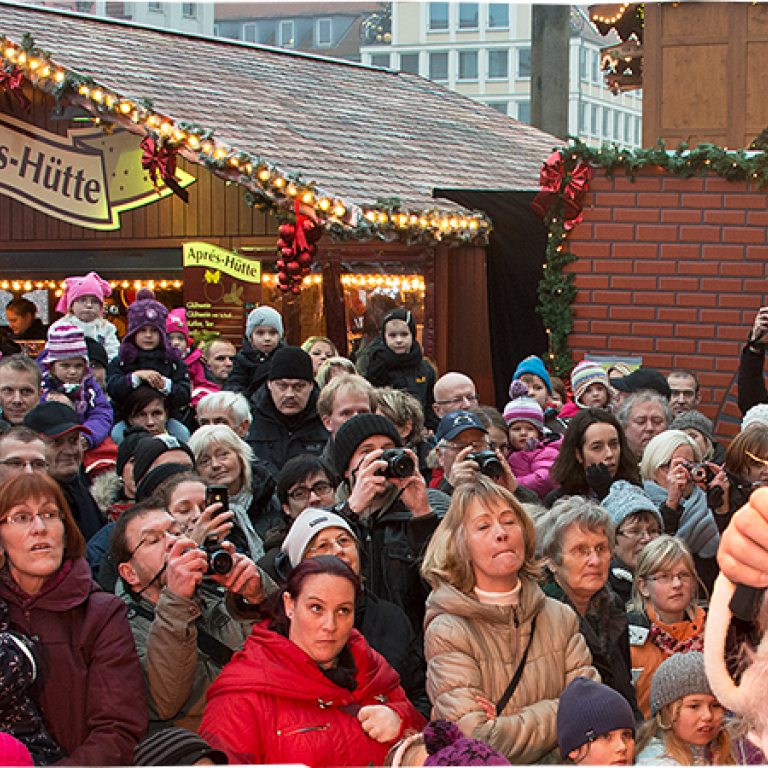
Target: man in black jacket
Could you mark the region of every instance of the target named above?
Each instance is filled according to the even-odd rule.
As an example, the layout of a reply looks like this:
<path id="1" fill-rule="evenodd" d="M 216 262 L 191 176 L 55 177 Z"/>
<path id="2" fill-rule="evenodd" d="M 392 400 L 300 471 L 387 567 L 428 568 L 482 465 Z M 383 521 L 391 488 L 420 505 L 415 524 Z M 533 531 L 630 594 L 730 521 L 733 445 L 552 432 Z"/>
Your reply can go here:
<path id="1" fill-rule="evenodd" d="M 323 425 L 317 411 L 318 387 L 314 380 L 311 358 L 304 350 L 296 347 L 282 347 L 274 353 L 266 383 L 253 395 L 252 404 L 253 420 L 246 440 L 258 458 L 262 459 L 276 477 L 288 459 L 301 454 L 321 455 L 330 434 Z"/>

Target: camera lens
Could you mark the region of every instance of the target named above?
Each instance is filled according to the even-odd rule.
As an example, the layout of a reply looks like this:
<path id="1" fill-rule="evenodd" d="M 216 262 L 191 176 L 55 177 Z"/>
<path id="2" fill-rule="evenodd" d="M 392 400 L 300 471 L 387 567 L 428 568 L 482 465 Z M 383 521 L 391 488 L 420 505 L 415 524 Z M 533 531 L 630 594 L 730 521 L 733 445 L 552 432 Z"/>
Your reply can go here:
<path id="1" fill-rule="evenodd" d="M 220 550 L 209 554 L 209 572 L 219 575 L 225 575 L 231 572 L 233 565 L 233 559 L 230 553 L 225 550 Z"/>

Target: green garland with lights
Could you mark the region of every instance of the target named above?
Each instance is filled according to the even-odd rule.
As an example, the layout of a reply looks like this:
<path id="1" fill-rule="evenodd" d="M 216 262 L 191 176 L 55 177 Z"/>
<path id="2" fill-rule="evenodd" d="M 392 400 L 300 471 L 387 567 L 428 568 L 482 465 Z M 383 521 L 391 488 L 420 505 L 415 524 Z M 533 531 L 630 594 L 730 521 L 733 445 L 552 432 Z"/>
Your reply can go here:
<path id="1" fill-rule="evenodd" d="M 768 127 L 753 142 L 748 150 L 730 150 L 704 142 L 691 149 L 683 142 L 673 151 L 668 151 L 662 139 L 653 148 L 628 150 L 615 145 L 591 148 L 575 137 L 569 137 L 569 145 L 559 149 L 566 178 L 581 161 L 603 169 L 609 179 L 622 169 L 628 179 L 634 182 L 636 173 L 644 168 L 657 167 L 681 178 L 703 177 L 713 173 L 729 181 L 747 181 L 759 188 L 768 187 Z M 578 292 L 575 283 L 575 274 L 563 272 L 566 266 L 577 261 L 578 257 L 569 250 L 563 218 L 564 210 L 564 183 L 556 200 L 543 221 L 549 231 L 543 275 L 538 287 L 539 306 L 537 310 L 541 316 L 547 330 L 549 341 L 549 367 L 557 376 L 568 376 L 572 367 L 572 361 L 567 339 L 573 327 L 573 302 Z"/>

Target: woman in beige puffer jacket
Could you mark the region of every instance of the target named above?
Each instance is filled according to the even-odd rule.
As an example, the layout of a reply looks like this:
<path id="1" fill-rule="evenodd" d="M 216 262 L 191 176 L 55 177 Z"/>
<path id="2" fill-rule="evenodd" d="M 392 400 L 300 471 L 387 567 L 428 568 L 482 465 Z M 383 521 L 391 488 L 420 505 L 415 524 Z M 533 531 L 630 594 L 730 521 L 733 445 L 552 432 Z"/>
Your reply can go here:
<path id="1" fill-rule="evenodd" d="M 485 742 L 501 752 L 514 764 L 530 764 L 538 761 L 559 762 L 558 754 L 547 756 L 557 746 L 556 717 L 559 696 L 572 679 L 581 675 L 599 681 L 599 675 L 591 665 L 591 657 L 572 608 L 545 596 L 536 582 L 537 568 L 534 558 L 534 528 L 530 519 L 511 493 L 483 477 L 456 489 L 450 509 L 429 543 L 422 570 L 434 590 L 427 602 L 425 625 L 425 653 L 427 661 L 427 692 L 433 704 L 433 717 L 456 722 L 465 734 Z M 537 624 L 519 684 L 501 713 L 495 715 L 494 709 L 513 677 L 530 638 L 533 617 Z"/>

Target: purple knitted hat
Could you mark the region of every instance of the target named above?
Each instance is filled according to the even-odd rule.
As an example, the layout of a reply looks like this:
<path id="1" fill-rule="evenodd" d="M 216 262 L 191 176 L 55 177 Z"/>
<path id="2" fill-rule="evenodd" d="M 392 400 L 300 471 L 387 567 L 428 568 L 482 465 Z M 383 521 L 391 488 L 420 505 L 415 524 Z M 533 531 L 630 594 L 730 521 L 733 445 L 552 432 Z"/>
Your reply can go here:
<path id="1" fill-rule="evenodd" d="M 166 359 L 175 362 L 181 361 L 180 352 L 171 345 L 166 330 L 168 311 L 166 307 L 155 299 L 154 292 L 147 288 L 142 288 L 137 292 L 136 299 L 127 309 L 128 321 L 128 330 L 121 345 L 119 356 L 121 361 L 129 364 L 135 362 L 138 352 L 135 342 L 136 333 L 145 326 L 153 327 L 159 331 L 161 338 L 161 343 L 164 347 Z"/>
<path id="2" fill-rule="evenodd" d="M 541 407 L 536 400 L 528 396 L 528 388 L 522 381 L 514 380 L 510 388 L 511 400 L 504 409 L 503 416 L 508 425 L 518 421 L 525 421 L 533 425 L 542 436 L 544 432 L 544 415 Z"/>
<path id="3" fill-rule="evenodd" d="M 41 361 L 42 367 L 47 370 L 55 362 L 73 358 L 83 358 L 88 362 L 89 358 L 84 333 L 79 327 L 67 324 L 55 325 L 50 329 L 44 354 Z"/>
<path id="4" fill-rule="evenodd" d="M 425 747 L 429 755 L 423 764 L 427 766 L 487 766 L 512 765 L 500 752 L 481 741 L 466 737 L 456 724 L 443 720 L 435 720 L 427 725 L 423 733 Z"/>

